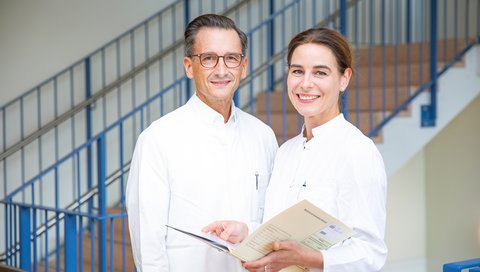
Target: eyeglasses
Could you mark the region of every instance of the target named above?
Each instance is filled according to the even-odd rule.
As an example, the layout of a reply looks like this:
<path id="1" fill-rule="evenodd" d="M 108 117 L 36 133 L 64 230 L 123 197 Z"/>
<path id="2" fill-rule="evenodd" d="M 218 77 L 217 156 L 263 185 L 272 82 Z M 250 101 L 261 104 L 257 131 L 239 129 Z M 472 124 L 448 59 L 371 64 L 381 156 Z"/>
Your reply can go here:
<path id="1" fill-rule="evenodd" d="M 225 64 L 227 68 L 237 68 L 241 63 L 244 56 L 243 54 L 234 53 L 226 54 L 223 56 L 218 56 L 217 54 L 211 53 L 203 53 L 201 54 L 197 54 L 189 56 L 192 57 L 199 57 L 200 63 L 203 67 L 208 68 L 214 68 L 218 64 L 219 58 L 223 58 L 224 64 Z"/>

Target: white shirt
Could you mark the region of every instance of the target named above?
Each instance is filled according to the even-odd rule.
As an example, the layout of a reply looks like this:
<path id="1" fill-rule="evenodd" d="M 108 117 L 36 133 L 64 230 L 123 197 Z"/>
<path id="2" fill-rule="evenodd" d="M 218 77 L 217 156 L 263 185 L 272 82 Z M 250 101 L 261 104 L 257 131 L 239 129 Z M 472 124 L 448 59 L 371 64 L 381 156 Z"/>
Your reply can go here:
<path id="1" fill-rule="evenodd" d="M 202 227 L 216 220 L 230 219 L 245 222 L 261 222 L 264 207 L 258 207 L 261 202 L 263 206 L 264 194 L 273 166 L 273 161 L 278 145 L 273 131 L 261 121 L 233 106 L 230 119 L 225 123 L 222 115 L 210 108 L 194 95 L 185 105 L 152 123 L 138 138 L 132 160 L 126 192 L 128 218 L 135 264 L 138 271 L 170 271 L 174 272 L 195 271 L 243 271 L 240 263 L 237 259 L 216 250 L 193 238 L 166 228 L 166 224 L 194 231 L 200 231 Z"/>
<path id="2" fill-rule="evenodd" d="M 283 210 L 303 199 L 307 199 L 353 228 L 356 234 L 350 239 L 340 244 L 322 252 L 324 259 L 324 272 L 340 271 L 344 272 L 349 271 L 379 271 L 386 261 L 387 249 L 384 239 L 386 212 L 386 199 L 387 183 L 383 160 L 374 143 L 340 115 L 328 122 L 313 129 L 313 138 L 307 142 L 303 136 L 299 135 L 283 144 L 278 151 L 275 161 L 275 165 L 266 195 L 266 202 L 264 220 L 269 219 Z M 309 271 L 322 271 L 316 268 Z"/>

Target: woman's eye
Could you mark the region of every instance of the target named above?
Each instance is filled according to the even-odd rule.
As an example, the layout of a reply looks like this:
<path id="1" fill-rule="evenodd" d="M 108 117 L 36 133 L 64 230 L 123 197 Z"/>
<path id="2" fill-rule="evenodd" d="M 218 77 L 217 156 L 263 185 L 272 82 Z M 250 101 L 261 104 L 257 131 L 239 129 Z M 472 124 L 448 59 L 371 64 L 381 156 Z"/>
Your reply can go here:
<path id="1" fill-rule="evenodd" d="M 303 71 L 298 69 L 293 69 L 295 70 L 291 70 L 291 73 L 295 75 L 299 75 L 303 74 Z"/>
<path id="2" fill-rule="evenodd" d="M 318 76 L 322 76 L 322 77 L 327 75 L 327 73 L 322 71 L 318 71 L 314 73 L 316 74 L 314 75 Z"/>

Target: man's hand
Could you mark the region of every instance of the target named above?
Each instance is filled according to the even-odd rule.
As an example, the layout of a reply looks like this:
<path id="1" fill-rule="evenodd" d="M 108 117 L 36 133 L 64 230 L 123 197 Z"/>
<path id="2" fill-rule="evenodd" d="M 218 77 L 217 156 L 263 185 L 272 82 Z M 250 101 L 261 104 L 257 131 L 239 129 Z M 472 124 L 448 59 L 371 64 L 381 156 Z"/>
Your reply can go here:
<path id="1" fill-rule="evenodd" d="M 202 228 L 202 232 L 210 233 L 219 237 L 222 239 L 231 243 L 238 243 L 244 240 L 248 235 L 248 226 L 244 223 L 236 221 L 228 220 L 223 221 L 216 221 Z"/>

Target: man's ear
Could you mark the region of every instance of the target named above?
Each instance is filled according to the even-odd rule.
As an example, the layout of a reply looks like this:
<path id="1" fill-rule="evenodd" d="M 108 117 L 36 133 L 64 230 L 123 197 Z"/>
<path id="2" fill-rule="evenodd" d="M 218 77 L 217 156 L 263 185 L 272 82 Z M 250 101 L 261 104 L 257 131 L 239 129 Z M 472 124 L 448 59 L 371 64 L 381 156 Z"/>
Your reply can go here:
<path id="1" fill-rule="evenodd" d="M 245 56 L 242 64 L 242 70 L 241 79 L 244 79 L 245 78 L 247 74 L 248 62 L 248 58 L 249 57 Z"/>
<path id="2" fill-rule="evenodd" d="M 193 60 L 189 57 L 184 57 L 184 59 L 183 61 L 186 74 L 188 78 L 193 79 L 193 72 L 192 68 L 193 64 L 192 62 Z"/>

